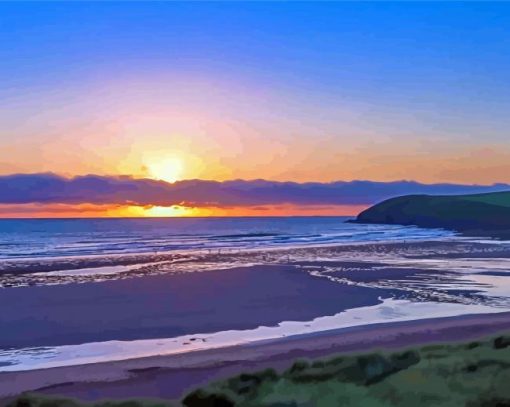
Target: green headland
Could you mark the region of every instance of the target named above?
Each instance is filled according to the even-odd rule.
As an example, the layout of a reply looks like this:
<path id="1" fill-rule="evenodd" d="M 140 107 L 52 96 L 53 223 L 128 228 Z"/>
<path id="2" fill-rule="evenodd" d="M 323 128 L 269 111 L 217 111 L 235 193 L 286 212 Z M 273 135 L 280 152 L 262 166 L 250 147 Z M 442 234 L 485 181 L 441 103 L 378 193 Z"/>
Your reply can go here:
<path id="1" fill-rule="evenodd" d="M 510 236 L 510 191 L 483 194 L 444 196 L 418 195 L 409 195 L 388 199 L 369 208 L 359 214 L 354 222 L 361 223 L 411 225 L 428 228 L 441 228 L 454 230 L 465 234 L 506 238 Z"/>

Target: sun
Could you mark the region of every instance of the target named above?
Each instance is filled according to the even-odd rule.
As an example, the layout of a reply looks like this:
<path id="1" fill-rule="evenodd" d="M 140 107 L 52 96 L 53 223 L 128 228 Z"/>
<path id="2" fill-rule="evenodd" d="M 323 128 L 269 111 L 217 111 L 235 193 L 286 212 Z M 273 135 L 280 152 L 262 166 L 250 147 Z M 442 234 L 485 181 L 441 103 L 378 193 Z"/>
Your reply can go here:
<path id="1" fill-rule="evenodd" d="M 144 216 L 151 217 L 174 217 L 191 216 L 193 212 L 192 209 L 177 205 L 165 207 L 161 206 L 154 206 L 150 208 L 145 210 Z"/>
<path id="2" fill-rule="evenodd" d="M 152 161 L 146 165 L 151 177 L 158 180 L 161 180 L 172 183 L 180 180 L 183 170 L 183 164 L 181 159 L 177 157 L 168 157 Z"/>

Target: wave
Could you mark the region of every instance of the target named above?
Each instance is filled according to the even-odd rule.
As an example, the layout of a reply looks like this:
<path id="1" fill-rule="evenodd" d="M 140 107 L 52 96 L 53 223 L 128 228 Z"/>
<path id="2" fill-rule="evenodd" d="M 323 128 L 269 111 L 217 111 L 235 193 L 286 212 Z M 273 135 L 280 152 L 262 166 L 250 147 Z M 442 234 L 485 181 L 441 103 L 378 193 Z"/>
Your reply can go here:
<path id="1" fill-rule="evenodd" d="M 72 224 L 73 228 L 59 220 L 41 220 L 46 227 L 46 231 L 31 226 L 38 221 L 30 220 L 30 228 L 23 223 L 28 220 L 17 220 L 19 227 L 8 230 L 0 230 L 0 259 L 35 258 L 105 254 L 113 254 L 230 248 L 241 249 L 290 246 L 294 245 L 376 241 L 389 241 L 449 237 L 454 233 L 436 229 L 422 229 L 414 227 L 375 225 L 366 225 L 345 223 L 345 218 L 334 217 L 330 218 L 257 218 L 215 219 L 214 222 L 206 218 L 200 219 L 165 219 L 159 222 L 149 219 L 121 220 L 105 220 L 101 222 L 83 220 Z"/>
<path id="2" fill-rule="evenodd" d="M 278 233 L 269 233 L 262 232 L 258 233 L 250 233 L 223 235 L 214 235 L 208 238 L 213 240 L 218 239 L 236 239 L 240 238 L 261 237 L 272 237 L 281 235 Z"/>

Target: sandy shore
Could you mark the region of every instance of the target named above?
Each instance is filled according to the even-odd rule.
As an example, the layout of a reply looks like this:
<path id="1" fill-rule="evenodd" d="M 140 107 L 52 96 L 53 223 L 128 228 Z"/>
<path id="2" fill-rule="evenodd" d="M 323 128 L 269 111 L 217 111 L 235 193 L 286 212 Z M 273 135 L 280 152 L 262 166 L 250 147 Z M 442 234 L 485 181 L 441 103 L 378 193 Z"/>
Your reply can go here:
<path id="1" fill-rule="evenodd" d="M 103 276 L 48 273 L 33 272 L 22 276 L 28 285 L 0 290 L 0 348 L 8 352 L 26 348 L 77 345 L 118 340 L 127 341 L 162 338 L 274 326 L 284 321 L 308 323 L 316 318 L 335 315 L 344 311 L 377 305 L 387 298 L 445 305 L 472 306 L 470 313 L 483 312 L 477 306 L 494 306 L 501 310 L 509 310 L 507 284 L 510 254 L 509 245 L 496 243 L 475 243 L 458 240 L 404 243 L 384 243 L 209 254 L 190 259 L 180 259 L 145 256 L 140 269 L 110 276 L 104 281 Z M 25 391 L 37 391 L 92 400 L 107 398 L 151 397 L 177 399 L 190 390 L 220 378 L 241 372 L 271 367 L 283 369 L 299 357 L 321 357 L 340 352 L 363 351 L 379 348 L 397 348 L 427 343 L 467 340 L 510 329 L 510 312 L 496 314 L 484 314 L 366 325 L 305 334 L 221 348 L 192 351 L 185 345 L 182 353 L 125 360 L 16 372 L 0 372 L 0 398 L 5 399 Z M 140 259 L 109 258 L 108 266 L 122 267 Z M 421 318 L 441 315 L 426 312 L 415 316 Z M 81 259 L 80 267 L 98 266 Z M 34 349 L 34 358 L 44 358 L 44 353 Z M 80 363 L 75 358 L 83 356 L 72 354 L 73 363 Z M 15 281 L 21 275 L 9 274 Z"/>
<path id="2" fill-rule="evenodd" d="M 321 332 L 244 345 L 165 356 L 158 356 L 120 361 L 19 372 L 0 373 L 0 397 L 5 399 L 25 391 L 37 390 L 44 393 L 69 396 L 87 400 L 109 398 L 150 397 L 176 399 L 191 389 L 217 379 L 243 371 L 250 371 L 271 367 L 282 369 L 289 366 L 297 357 L 323 357 L 337 353 L 375 349 L 391 349 L 430 343 L 439 343 L 470 340 L 497 333 L 510 330 L 510 312 L 486 315 L 469 315 L 457 317 L 369 325 Z"/>

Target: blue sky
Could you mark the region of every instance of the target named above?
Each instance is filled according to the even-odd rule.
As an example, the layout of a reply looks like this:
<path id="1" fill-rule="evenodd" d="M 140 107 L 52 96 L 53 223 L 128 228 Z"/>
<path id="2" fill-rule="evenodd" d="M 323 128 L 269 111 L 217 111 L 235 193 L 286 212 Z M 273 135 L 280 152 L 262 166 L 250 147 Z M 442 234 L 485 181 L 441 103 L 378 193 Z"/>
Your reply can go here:
<path id="1" fill-rule="evenodd" d="M 505 163 L 510 156 L 508 139 L 510 98 L 510 4 L 466 2 L 281 3 L 202 3 L 144 2 L 72 3 L 0 3 L 0 98 L 4 108 L 0 114 L 0 148 L 6 153 L 0 160 L 0 173 L 53 171 L 70 175 L 90 173 L 139 175 L 145 166 L 141 151 L 166 150 L 189 161 L 183 178 L 252 178 L 258 174 L 276 180 L 400 179 L 404 176 L 426 182 L 510 182 Z M 417 155 L 417 171 L 408 158 Z M 272 144 L 258 152 L 258 148 L 270 139 Z M 97 149 L 104 148 L 104 156 L 97 157 Z M 264 162 L 266 151 L 276 152 Z M 179 116 L 179 123 L 164 118 Z M 208 171 L 197 170 L 201 161 Z M 468 164 L 476 156 L 476 166 Z"/>
<path id="2" fill-rule="evenodd" d="M 4 84 L 15 89 L 19 86 L 53 86 L 65 81 L 96 79 L 98 75 L 115 75 L 118 71 L 142 74 L 164 70 L 190 70 L 266 82 L 276 86 L 307 86 L 328 94 L 334 90 L 354 98 L 373 97 L 412 102 L 414 97 L 433 98 L 448 92 L 449 99 L 462 103 L 473 96 L 508 102 L 505 97 L 508 91 L 510 3 L 449 2 L 341 3 L 133 3 L 37 3 L 2 3 L 0 20 L 1 50 L 1 72 Z M 442 105 L 448 100 L 435 100 Z"/>

